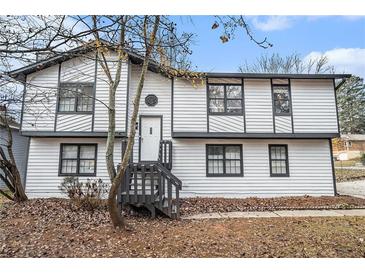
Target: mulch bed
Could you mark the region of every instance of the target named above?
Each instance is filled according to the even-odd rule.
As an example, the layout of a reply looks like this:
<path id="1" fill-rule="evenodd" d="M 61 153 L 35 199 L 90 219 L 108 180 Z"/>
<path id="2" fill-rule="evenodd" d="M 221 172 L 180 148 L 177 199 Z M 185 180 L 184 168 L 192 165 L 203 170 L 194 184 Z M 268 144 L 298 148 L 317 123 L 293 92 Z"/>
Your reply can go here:
<path id="1" fill-rule="evenodd" d="M 365 257 L 365 217 L 297 218 L 228 219 L 206 220 L 184 220 L 178 221 L 165 218 L 158 218 L 153 220 L 148 218 L 128 216 L 127 221 L 132 231 L 121 231 L 113 229 L 109 222 L 109 217 L 105 208 L 98 209 L 92 213 L 84 210 L 76 210 L 66 199 L 34 199 L 21 204 L 5 203 L 0 210 L 0 257 Z"/>
<path id="2" fill-rule="evenodd" d="M 247 211 L 261 211 L 284 210 L 325 209 L 344 209 L 365 208 L 365 199 L 348 196 L 338 196 L 334 197 L 330 196 L 313 197 L 309 196 L 301 196 L 297 197 L 262 198 L 229 199 L 217 198 L 192 198 L 182 199 L 181 204 L 181 215 L 186 216 L 203 213 L 222 212 Z"/>

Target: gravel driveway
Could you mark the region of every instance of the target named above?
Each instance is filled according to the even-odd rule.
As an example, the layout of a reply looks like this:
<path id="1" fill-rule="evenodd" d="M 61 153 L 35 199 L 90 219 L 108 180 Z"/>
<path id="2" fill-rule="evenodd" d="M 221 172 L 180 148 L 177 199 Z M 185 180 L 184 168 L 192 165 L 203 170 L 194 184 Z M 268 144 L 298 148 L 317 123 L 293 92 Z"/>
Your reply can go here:
<path id="1" fill-rule="evenodd" d="M 345 182 L 337 183 L 337 192 L 342 195 L 348 195 L 356 197 L 365 198 L 365 180 L 361 180 L 357 181 Z"/>

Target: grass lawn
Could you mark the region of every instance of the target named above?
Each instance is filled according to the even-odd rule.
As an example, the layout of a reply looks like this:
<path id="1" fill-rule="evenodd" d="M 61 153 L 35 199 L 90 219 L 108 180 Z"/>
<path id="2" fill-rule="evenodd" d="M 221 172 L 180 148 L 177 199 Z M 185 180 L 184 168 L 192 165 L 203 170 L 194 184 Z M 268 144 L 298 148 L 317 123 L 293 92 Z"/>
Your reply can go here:
<path id="1" fill-rule="evenodd" d="M 337 182 L 350 181 L 350 180 L 365 179 L 365 169 L 344 169 L 346 168 L 338 169 L 339 168 L 335 169 L 336 178 Z"/>
<path id="2" fill-rule="evenodd" d="M 0 257 L 365 257 L 365 217 L 298 218 L 229 219 L 207 220 L 183 220 L 179 221 L 160 218 L 154 220 L 140 217 L 130 217 L 126 218 L 132 231 L 117 231 L 111 228 L 106 210 L 102 209 L 96 211 L 91 215 L 88 211 L 74 210 L 68 201 L 60 199 L 37 199 L 18 205 L 7 203 L 0 212 Z"/>
<path id="3" fill-rule="evenodd" d="M 360 163 L 360 159 L 354 159 L 353 160 L 339 161 L 335 161 L 334 163 L 336 168 L 337 167 L 352 167 L 356 165 L 354 164 Z"/>

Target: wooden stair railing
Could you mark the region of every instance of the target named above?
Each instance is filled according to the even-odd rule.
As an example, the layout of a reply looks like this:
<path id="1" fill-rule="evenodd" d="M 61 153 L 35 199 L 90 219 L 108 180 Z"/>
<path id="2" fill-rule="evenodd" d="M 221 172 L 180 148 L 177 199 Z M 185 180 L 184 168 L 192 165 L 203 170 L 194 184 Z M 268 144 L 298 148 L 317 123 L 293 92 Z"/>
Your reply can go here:
<path id="1" fill-rule="evenodd" d="M 161 140 L 159 146 L 158 162 L 160 163 L 169 170 L 173 169 L 172 168 L 172 141 L 168 140 Z"/>
<path id="2" fill-rule="evenodd" d="M 128 204 L 138 206 L 144 206 L 150 210 L 152 217 L 155 217 L 156 209 L 162 212 L 171 218 L 179 218 L 180 214 L 179 193 L 182 186 L 181 181 L 168 170 L 162 163 L 157 162 L 155 163 L 130 163 L 126 170 L 124 178 L 121 184 L 120 197 L 120 204 Z"/>

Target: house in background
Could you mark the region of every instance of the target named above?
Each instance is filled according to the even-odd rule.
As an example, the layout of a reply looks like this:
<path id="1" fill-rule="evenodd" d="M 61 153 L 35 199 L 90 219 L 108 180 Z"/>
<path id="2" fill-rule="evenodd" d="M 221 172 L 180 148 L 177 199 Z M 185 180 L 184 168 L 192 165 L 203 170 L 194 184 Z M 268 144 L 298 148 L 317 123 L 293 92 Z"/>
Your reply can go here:
<path id="1" fill-rule="evenodd" d="M 344 134 L 334 142 L 333 149 L 334 156 L 339 160 L 349 160 L 358 158 L 362 157 L 360 156 L 365 153 L 365 134 Z"/>
<path id="2" fill-rule="evenodd" d="M 138 55 L 130 53 L 128 60 L 123 63 L 116 101 L 116 130 L 115 163 L 120 163 L 130 127 L 137 127 L 132 159 L 123 181 L 120 196 L 122 203 L 141 204 L 153 210 L 157 208 L 170 216 L 178 212 L 178 198 L 199 196 L 212 197 L 267 197 L 301 195 L 335 195 L 336 191 L 332 157 L 331 138 L 339 137 L 339 132 L 335 93 L 335 79 L 343 79 L 350 75 L 321 74 L 207 73 L 201 84 L 195 87 L 187 80 L 179 78 L 169 78 L 159 72 L 159 65 L 151 62 L 143 88 L 138 123 L 131 125 L 132 102 L 137 88 L 142 60 Z M 89 52 L 83 56 L 70 54 L 60 55 L 14 71 L 10 75 L 27 83 L 25 100 L 37 94 L 37 89 L 50 93 L 50 100 L 42 104 L 34 103 L 24 106 L 39 114 L 36 118 L 28 112 L 23 112 L 21 130 L 22 135 L 30 138 L 26 183 L 26 192 L 31 197 L 51 197 L 60 195 L 59 186 L 65 176 L 77 176 L 81 178 L 100 178 L 105 181 L 109 181 L 105 160 L 105 152 L 108 123 L 108 112 L 102 102 L 108 103 L 108 87 L 103 70 L 95 60 L 95 52 Z M 116 54 L 111 54 L 108 58 L 111 69 L 115 69 Z"/>
<path id="3" fill-rule="evenodd" d="M 10 121 L 9 125 L 11 129 L 13 138 L 13 152 L 16 163 L 21 177 L 23 185 L 25 181 L 25 175 L 27 163 L 28 153 L 29 144 L 30 138 L 26 136 L 22 136 L 20 132 L 20 125 L 14 121 Z M 7 156 L 7 151 L 6 147 L 7 141 L 7 133 L 5 128 L 0 125 L 0 145 L 3 149 Z M 4 183 L 0 178 L 0 189 L 7 189 Z"/>

